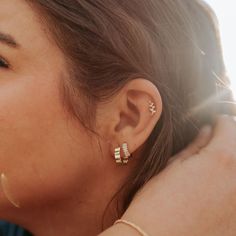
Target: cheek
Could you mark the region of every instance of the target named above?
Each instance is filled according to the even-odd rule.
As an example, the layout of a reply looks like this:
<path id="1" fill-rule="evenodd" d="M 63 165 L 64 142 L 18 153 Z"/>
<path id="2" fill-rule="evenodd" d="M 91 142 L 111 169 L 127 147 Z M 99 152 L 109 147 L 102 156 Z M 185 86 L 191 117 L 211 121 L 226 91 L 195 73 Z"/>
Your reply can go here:
<path id="1" fill-rule="evenodd" d="M 37 79 L 35 78 L 22 78 L 20 77 L 15 80 L 13 79 L 4 84 L 0 84 L 0 164 L 0 170 L 16 165 L 16 163 L 19 167 L 23 160 L 27 159 L 35 149 L 39 146 L 40 142 L 44 141 L 47 137 L 51 135 L 52 130 L 58 117 L 60 117 L 58 96 L 52 86 L 48 86 L 47 88 L 41 83 L 36 83 Z"/>
<path id="2" fill-rule="evenodd" d="M 19 204 L 26 204 L 42 202 L 54 196 L 60 196 L 62 192 L 71 192 L 72 188 L 78 184 L 78 180 L 79 174 L 87 170 L 87 166 L 89 166 L 89 159 L 84 157 L 90 156 L 92 151 L 87 147 L 90 142 L 83 129 L 79 130 L 80 137 L 75 137 L 77 135 L 69 125 L 63 111 L 59 97 L 58 87 L 54 84 L 37 83 L 29 78 L 18 78 L 18 81 L 14 81 L 3 86 L 0 86 L 0 174 L 4 173 L 6 181 L 4 182 L 5 194 Z M 4 191 L 0 192 L 0 204 L 4 196 Z"/>

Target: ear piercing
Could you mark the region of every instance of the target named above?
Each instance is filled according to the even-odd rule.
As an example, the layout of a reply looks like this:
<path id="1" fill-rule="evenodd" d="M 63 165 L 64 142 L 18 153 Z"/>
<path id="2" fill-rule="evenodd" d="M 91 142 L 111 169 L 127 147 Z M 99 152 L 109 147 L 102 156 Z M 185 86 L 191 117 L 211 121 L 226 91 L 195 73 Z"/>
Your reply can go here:
<path id="1" fill-rule="evenodd" d="M 129 159 L 129 158 L 131 155 L 128 149 L 128 144 L 127 143 L 123 143 L 122 145 L 123 153 L 124 151 L 123 163 L 126 164 L 128 163 Z"/>
<path id="2" fill-rule="evenodd" d="M 150 110 L 152 117 L 156 112 L 156 108 L 155 104 L 151 101 L 149 101 L 149 112 Z"/>
<path id="3" fill-rule="evenodd" d="M 124 155 L 125 156 L 121 157 L 121 147 L 116 147 L 114 151 L 114 155 L 116 163 L 119 164 L 127 164 L 129 160 L 129 158 L 131 155 L 128 148 L 128 145 L 125 141 L 122 145 L 122 150 Z M 150 110 L 152 117 L 157 111 L 156 112 L 156 107 L 155 105 L 152 101 L 149 101 L 149 112 Z"/>
<path id="4" fill-rule="evenodd" d="M 121 155 L 121 150 L 120 152 L 121 148 L 120 147 L 116 147 L 118 148 L 115 148 L 115 153 L 114 154 L 116 163 L 118 164 L 122 164 Z"/>
<path id="5" fill-rule="evenodd" d="M 127 143 L 123 143 L 122 146 L 122 150 L 124 155 L 122 159 L 121 156 L 121 148 L 119 147 L 115 148 L 114 157 L 115 155 L 115 160 L 117 164 L 127 164 L 129 160 L 129 158 L 131 155 L 128 149 L 128 145 Z"/>

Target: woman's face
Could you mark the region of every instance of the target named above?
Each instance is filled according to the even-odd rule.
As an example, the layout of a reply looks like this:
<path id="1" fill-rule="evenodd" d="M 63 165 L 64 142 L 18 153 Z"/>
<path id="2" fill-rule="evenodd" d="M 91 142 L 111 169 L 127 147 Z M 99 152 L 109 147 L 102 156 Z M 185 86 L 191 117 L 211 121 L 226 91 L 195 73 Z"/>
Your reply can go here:
<path id="1" fill-rule="evenodd" d="M 61 101 L 59 85 L 66 73 L 64 56 L 52 41 L 47 38 L 44 30 L 35 13 L 24 0 L 1 0 L 0 15 L 0 172 L 1 176 L 0 195 L 0 211 L 14 205 L 26 208 L 33 204 L 42 204 L 47 201 L 69 196 L 76 186 L 81 186 L 80 183 L 90 181 L 81 177 L 92 171 L 95 164 L 90 160 L 97 148 L 91 148 L 91 140 L 81 125 L 69 121 Z"/>

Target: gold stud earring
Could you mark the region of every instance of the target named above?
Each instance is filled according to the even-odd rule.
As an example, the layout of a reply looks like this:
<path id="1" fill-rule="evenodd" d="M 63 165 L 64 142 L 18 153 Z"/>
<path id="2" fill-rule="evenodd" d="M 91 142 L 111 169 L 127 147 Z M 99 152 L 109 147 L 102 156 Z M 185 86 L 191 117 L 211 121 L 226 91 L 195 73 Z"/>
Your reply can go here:
<path id="1" fill-rule="evenodd" d="M 156 108 L 155 104 L 151 101 L 149 101 L 149 110 L 151 113 L 151 115 L 154 115 L 156 112 Z"/>
<path id="2" fill-rule="evenodd" d="M 123 162 L 123 164 L 127 164 L 129 160 L 129 158 L 131 155 L 128 149 L 128 144 L 127 143 L 123 143 L 122 145 L 122 149 L 124 153 Z"/>

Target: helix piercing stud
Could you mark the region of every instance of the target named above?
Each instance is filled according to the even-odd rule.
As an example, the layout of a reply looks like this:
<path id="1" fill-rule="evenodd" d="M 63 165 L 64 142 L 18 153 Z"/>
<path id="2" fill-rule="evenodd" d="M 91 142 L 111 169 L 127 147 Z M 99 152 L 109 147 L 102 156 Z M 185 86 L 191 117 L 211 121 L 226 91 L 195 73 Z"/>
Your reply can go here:
<path id="1" fill-rule="evenodd" d="M 154 103 L 150 101 L 149 102 L 149 110 L 151 113 L 151 115 L 154 115 L 156 112 L 156 107 Z"/>

